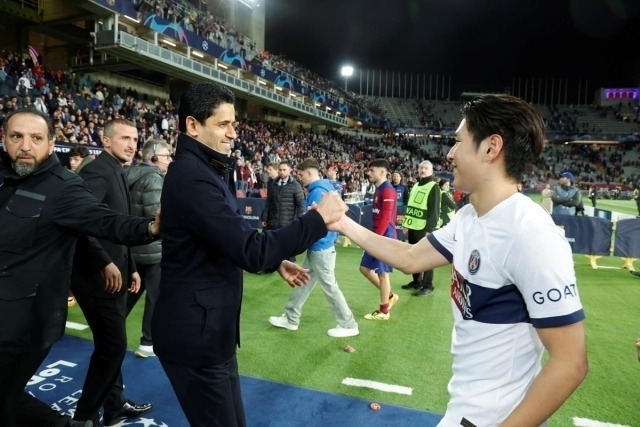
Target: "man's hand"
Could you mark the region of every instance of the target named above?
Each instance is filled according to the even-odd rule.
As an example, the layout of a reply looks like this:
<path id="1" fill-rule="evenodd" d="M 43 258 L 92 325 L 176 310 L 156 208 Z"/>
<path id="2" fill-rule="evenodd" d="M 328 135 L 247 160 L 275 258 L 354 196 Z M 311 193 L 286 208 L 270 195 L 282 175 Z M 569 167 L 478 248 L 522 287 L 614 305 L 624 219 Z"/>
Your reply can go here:
<path id="1" fill-rule="evenodd" d="M 317 206 L 311 206 L 318 211 L 326 224 L 330 224 L 339 220 L 343 217 L 348 210 L 348 207 L 337 192 L 331 191 L 325 194 L 324 194 L 320 202 Z"/>
<path id="2" fill-rule="evenodd" d="M 104 280 L 105 286 L 105 291 L 111 293 L 115 293 L 119 291 L 122 287 L 122 278 L 121 273 L 117 266 L 112 262 L 111 262 L 101 270 L 101 274 Z"/>
<path id="3" fill-rule="evenodd" d="M 307 283 L 310 279 L 308 272 L 308 270 L 288 260 L 284 260 L 278 268 L 278 272 L 283 279 L 292 287 L 296 287 L 301 286 Z"/>
<path id="4" fill-rule="evenodd" d="M 150 231 L 153 236 L 158 236 L 160 232 L 161 218 L 161 206 L 158 206 L 154 221 L 151 224 Z"/>
<path id="5" fill-rule="evenodd" d="M 138 293 L 140 289 L 141 283 L 141 278 L 138 272 L 134 272 L 131 276 L 131 285 L 128 290 L 132 293 Z"/>

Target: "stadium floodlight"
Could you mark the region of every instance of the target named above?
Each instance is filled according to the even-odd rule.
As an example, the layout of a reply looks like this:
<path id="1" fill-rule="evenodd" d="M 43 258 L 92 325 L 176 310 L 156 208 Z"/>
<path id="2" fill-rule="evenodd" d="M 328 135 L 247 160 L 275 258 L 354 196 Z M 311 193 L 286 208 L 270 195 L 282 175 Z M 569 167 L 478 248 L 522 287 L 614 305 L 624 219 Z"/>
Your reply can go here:
<path id="1" fill-rule="evenodd" d="M 344 87 L 345 93 L 347 90 L 347 84 L 348 78 L 352 76 L 354 72 L 354 67 L 350 65 L 346 65 L 341 67 L 341 74 L 345 79 L 345 89 Z"/>

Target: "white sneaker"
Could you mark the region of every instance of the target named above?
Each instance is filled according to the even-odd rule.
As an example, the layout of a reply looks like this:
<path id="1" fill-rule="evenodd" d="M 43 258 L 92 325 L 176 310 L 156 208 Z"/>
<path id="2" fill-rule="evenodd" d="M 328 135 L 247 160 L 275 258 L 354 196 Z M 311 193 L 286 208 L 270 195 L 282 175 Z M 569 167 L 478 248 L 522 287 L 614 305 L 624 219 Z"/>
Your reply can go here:
<path id="1" fill-rule="evenodd" d="M 153 351 L 153 346 L 140 345 L 136 351 L 134 352 L 135 356 L 142 357 L 140 358 L 154 357 L 156 356 L 154 352 Z"/>
<path id="2" fill-rule="evenodd" d="M 269 322 L 271 325 L 289 330 L 294 331 L 298 330 L 298 325 L 297 325 L 290 323 L 288 319 L 285 314 L 280 315 L 282 316 L 273 316 L 269 317 Z"/>
<path id="3" fill-rule="evenodd" d="M 332 337 L 349 337 L 356 336 L 359 334 L 359 330 L 357 326 L 353 328 L 345 328 L 339 325 L 334 328 L 327 330 L 327 334 Z"/>

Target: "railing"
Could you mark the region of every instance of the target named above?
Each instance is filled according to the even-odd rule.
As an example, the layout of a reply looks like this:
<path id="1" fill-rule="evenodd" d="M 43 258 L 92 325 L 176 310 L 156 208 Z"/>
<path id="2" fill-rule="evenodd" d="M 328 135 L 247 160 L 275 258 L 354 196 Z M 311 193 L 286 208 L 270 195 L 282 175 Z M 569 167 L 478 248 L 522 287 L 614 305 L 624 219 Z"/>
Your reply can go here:
<path id="1" fill-rule="evenodd" d="M 316 117 L 340 126 L 347 126 L 346 119 L 319 109 L 312 105 L 297 101 L 279 94 L 273 90 L 267 89 L 251 82 L 218 70 L 206 64 L 171 51 L 153 43 L 135 36 L 124 31 L 118 31 L 116 42 L 104 32 L 96 37 L 96 48 L 98 49 L 115 45 L 120 48 L 124 48 L 148 58 L 153 59 L 199 76 L 207 78 L 230 87 L 249 96 L 277 103 L 304 115 Z M 110 30 L 107 33 L 113 34 Z"/>

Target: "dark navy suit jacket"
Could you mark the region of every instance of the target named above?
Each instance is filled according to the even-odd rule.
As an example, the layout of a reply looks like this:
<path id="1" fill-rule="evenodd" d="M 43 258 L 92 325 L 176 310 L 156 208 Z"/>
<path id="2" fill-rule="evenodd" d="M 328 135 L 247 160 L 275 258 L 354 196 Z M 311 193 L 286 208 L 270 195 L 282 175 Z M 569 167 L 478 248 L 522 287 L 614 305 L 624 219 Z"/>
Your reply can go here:
<path id="1" fill-rule="evenodd" d="M 327 230 L 321 216 L 315 211 L 310 211 L 281 229 L 261 232 L 251 227 L 239 211 L 233 179 L 234 159 L 217 152 L 182 133 L 178 139 L 175 160 L 171 165 L 165 178 L 161 200 L 162 217 L 161 234 L 163 245 L 160 295 L 155 307 L 152 328 L 154 351 L 163 361 L 184 366 L 199 367 L 210 366 L 228 361 L 234 354 L 239 343 L 239 324 L 243 285 L 243 270 L 254 272 L 264 271 L 279 265 L 281 261 L 304 251 L 315 241 L 326 235 Z"/>

